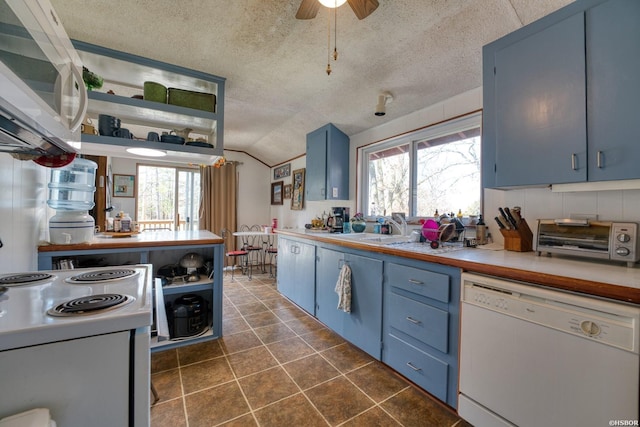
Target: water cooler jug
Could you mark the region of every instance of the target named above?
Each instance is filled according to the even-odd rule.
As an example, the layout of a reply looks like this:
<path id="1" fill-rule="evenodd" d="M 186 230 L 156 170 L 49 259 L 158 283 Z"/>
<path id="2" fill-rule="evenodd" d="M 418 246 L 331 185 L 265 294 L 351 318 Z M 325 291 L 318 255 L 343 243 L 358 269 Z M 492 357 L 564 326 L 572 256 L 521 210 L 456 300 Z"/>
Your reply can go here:
<path id="1" fill-rule="evenodd" d="M 49 186 L 49 197 L 47 204 L 52 208 L 56 210 L 56 214 L 49 220 L 49 227 L 50 241 L 55 244 L 72 244 L 88 242 L 93 239 L 95 224 L 95 219 L 88 214 L 88 210 L 92 209 L 94 205 L 95 179 L 97 164 L 87 159 L 77 158 L 65 167 L 52 169 Z"/>

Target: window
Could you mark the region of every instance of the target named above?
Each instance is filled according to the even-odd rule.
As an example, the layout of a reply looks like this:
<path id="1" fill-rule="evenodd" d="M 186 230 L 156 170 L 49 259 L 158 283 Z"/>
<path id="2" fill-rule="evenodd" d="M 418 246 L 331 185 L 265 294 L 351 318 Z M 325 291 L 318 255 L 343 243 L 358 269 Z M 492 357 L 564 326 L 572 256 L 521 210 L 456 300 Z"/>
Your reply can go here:
<path id="1" fill-rule="evenodd" d="M 137 219 L 141 230 L 195 230 L 199 229 L 198 215 L 200 192 L 200 170 L 161 166 L 137 165 Z"/>
<path id="2" fill-rule="evenodd" d="M 474 215 L 480 212 L 481 191 L 480 168 L 481 114 L 477 113 L 472 115 L 435 125 L 416 132 L 366 147 L 362 149 L 363 173 L 362 209 L 367 216 L 388 216 L 395 212 L 403 212 L 410 217 L 433 216 L 437 209 L 440 214 L 461 211 L 465 215 Z"/>

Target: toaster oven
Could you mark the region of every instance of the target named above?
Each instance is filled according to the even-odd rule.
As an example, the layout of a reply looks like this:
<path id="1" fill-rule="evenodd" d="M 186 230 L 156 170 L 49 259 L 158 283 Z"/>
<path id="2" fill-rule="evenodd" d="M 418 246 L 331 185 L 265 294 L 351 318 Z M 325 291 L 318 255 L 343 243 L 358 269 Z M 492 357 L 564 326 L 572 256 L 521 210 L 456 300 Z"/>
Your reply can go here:
<path id="1" fill-rule="evenodd" d="M 640 253 L 638 233 L 638 223 L 632 222 L 594 221 L 586 219 L 539 219 L 538 223 L 537 240 L 537 254 L 557 254 L 625 262 L 631 268 L 640 258 Z"/>

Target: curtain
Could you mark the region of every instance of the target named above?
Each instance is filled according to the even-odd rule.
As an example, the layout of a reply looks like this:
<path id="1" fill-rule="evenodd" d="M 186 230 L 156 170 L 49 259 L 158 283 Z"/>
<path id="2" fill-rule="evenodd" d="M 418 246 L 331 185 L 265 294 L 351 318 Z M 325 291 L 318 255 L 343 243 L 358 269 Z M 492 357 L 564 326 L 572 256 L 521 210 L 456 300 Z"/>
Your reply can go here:
<path id="1" fill-rule="evenodd" d="M 200 219 L 199 223 L 202 230 L 208 230 L 220 236 L 222 235 L 222 229 L 226 229 L 232 232 L 237 230 L 237 214 L 236 210 L 237 206 L 236 199 L 238 181 L 235 162 L 228 162 L 218 167 L 200 165 L 201 189 L 202 193 L 201 196 L 199 214 Z"/>

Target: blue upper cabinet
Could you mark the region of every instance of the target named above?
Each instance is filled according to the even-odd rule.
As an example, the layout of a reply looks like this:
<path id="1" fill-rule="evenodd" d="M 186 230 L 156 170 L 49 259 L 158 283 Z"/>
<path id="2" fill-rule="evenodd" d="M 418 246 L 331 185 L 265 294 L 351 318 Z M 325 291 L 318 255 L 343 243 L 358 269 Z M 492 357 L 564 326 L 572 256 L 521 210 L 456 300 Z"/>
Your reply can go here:
<path id="1" fill-rule="evenodd" d="M 640 156 L 640 145 L 634 144 L 632 127 L 633 103 L 640 94 L 638 81 L 640 58 L 632 54 L 640 43 L 639 2 L 632 0 L 585 0 L 570 5 L 484 47 L 483 54 L 483 186 L 490 188 L 640 178 L 640 169 L 633 168 Z"/>
<path id="2" fill-rule="evenodd" d="M 306 173 L 305 194 L 306 200 L 312 201 L 325 200 L 349 200 L 349 137 L 332 124 L 328 124 L 306 135 Z"/>
<path id="3" fill-rule="evenodd" d="M 588 181 L 614 180 L 636 178 L 640 175 L 640 139 L 637 133 L 638 109 L 637 104 L 640 99 L 640 12 L 640 0 L 612 0 L 588 10 L 586 14 L 588 125 L 589 146 Z"/>

